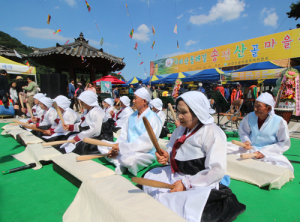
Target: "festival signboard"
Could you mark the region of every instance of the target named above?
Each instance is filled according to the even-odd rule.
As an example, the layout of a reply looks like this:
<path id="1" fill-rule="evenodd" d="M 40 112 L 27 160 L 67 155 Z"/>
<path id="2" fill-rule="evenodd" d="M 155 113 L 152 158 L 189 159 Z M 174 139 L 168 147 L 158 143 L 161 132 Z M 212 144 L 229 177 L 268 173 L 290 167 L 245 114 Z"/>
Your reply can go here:
<path id="1" fill-rule="evenodd" d="M 237 81 L 252 80 L 256 80 L 261 79 L 259 80 L 266 79 L 277 79 L 285 68 L 280 68 L 278 69 L 259 70 L 253 71 L 237 72 L 227 73 L 221 74 L 222 81 Z"/>
<path id="2" fill-rule="evenodd" d="M 101 81 L 101 93 L 111 93 L 112 87 L 112 86 L 111 82 L 107 81 Z"/>
<path id="3" fill-rule="evenodd" d="M 157 60 L 150 62 L 150 75 L 160 75 L 174 73 L 208 69 L 255 63 L 274 60 L 292 58 L 300 57 L 300 28 L 299 28 L 256 38 L 230 44 L 194 52 Z"/>

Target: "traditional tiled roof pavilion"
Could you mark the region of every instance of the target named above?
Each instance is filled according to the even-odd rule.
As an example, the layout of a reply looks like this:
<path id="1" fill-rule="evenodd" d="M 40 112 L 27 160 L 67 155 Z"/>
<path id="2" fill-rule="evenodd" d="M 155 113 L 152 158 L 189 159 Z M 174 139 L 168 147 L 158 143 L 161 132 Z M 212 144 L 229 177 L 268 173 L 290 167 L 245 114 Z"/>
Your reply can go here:
<path id="1" fill-rule="evenodd" d="M 79 38 L 74 38 L 75 42 L 70 43 L 62 45 L 57 43 L 56 46 L 47 48 L 33 48 L 34 52 L 29 54 L 29 57 L 38 63 L 46 66 L 55 68 L 55 72 L 60 74 L 64 71 L 69 72 L 70 78 L 76 79 L 76 73 L 90 73 L 90 80 L 93 81 L 95 80 L 95 74 L 101 74 L 104 76 L 108 74 L 108 72 L 113 72 L 122 70 L 125 66 L 125 63 L 123 61 L 124 58 L 117 57 L 102 51 L 103 49 L 98 49 L 89 45 L 88 40 L 85 39 L 81 31 Z M 83 64 L 82 58 L 86 60 Z"/>

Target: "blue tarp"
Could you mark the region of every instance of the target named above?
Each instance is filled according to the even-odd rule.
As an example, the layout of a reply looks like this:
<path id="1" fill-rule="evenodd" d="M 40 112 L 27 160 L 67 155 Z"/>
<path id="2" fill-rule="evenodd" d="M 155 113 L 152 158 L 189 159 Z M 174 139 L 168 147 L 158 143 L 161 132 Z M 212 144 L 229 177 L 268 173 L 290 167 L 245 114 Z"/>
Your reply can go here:
<path id="1" fill-rule="evenodd" d="M 147 84 L 145 85 L 149 84 L 149 81 L 150 77 L 148 77 L 142 81 L 142 84 Z M 156 76 L 159 80 L 163 78 L 164 77 L 159 76 L 161 75 L 156 75 Z M 156 84 L 158 83 L 153 83 L 157 81 L 152 81 L 151 84 Z"/>
<path id="2" fill-rule="evenodd" d="M 184 78 L 182 78 L 182 74 L 184 76 L 189 76 L 191 75 L 183 72 L 181 73 L 175 73 L 171 74 L 166 77 L 161 79 L 158 81 L 154 81 L 151 83 L 156 84 L 162 84 L 175 83 L 176 79 L 180 78 L 183 81 L 185 81 L 186 77 Z"/>
<path id="3" fill-rule="evenodd" d="M 233 71 L 236 72 L 240 72 L 249 71 L 258 70 L 273 69 L 284 68 L 282 67 L 277 65 L 271 62 L 267 61 L 267 62 L 254 63 L 246 66 L 240 69 Z"/>
<path id="4" fill-rule="evenodd" d="M 117 86 L 124 87 L 128 87 L 133 80 L 135 78 L 138 80 L 142 80 L 143 79 L 136 77 L 135 77 L 131 78 L 128 82 L 127 80 L 126 84 L 121 84 Z M 137 86 L 138 85 L 138 81 L 137 83 L 132 84 L 133 86 Z"/>
<path id="5" fill-rule="evenodd" d="M 208 69 L 200 71 L 200 72 L 190 76 L 184 79 L 184 82 L 197 81 L 205 82 L 206 81 L 211 82 L 220 80 L 220 74 L 215 68 L 213 69 Z"/>

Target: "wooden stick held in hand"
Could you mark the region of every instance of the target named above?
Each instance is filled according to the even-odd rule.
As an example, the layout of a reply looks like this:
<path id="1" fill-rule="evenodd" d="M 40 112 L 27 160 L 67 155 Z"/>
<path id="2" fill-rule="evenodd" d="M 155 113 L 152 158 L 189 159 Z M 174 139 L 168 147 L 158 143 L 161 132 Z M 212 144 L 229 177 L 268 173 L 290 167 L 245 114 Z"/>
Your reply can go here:
<path id="1" fill-rule="evenodd" d="M 21 94 L 19 94 L 19 98 L 22 108 L 24 108 L 24 106 L 23 99 Z"/>
<path id="2" fill-rule="evenodd" d="M 121 100 L 119 100 L 116 105 L 116 106 L 115 105 L 113 110 L 115 110 L 117 108 L 115 107 L 119 105 L 120 101 Z"/>
<path id="3" fill-rule="evenodd" d="M 243 143 L 239 141 L 233 140 L 230 142 L 238 146 L 245 147 L 247 146 Z"/>
<path id="4" fill-rule="evenodd" d="M 27 102 L 26 105 L 28 111 L 31 116 L 32 118 L 33 116 L 32 110 L 29 104 Z"/>
<path id="5" fill-rule="evenodd" d="M 97 154 L 93 155 L 87 155 L 77 156 L 76 159 L 77 162 L 82 161 L 94 159 L 104 157 L 110 155 L 108 154 Z"/>
<path id="6" fill-rule="evenodd" d="M 13 122 L 19 125 L 31 125 L 31 124 L 24 122 L 16 120 L 13 120 Z M 12 125 L 14 124 L 9 124 Z"/>
<path id="7" fill-rule="evenodd" d="M 168 106 L 170 110 L 174 120 L 177 121 L 176 115 L 171 104 L 169 103 L 168 102 Z"/>
<path id="8" fill-rule="evenodd" d="M 113 144 L 112 144 L 99 140 L 89 138 L 85 138 L 84 137 L 83 142 L 95 145 L 110 147 L 112 147 L 115 145 Z"/>
<path id="9" fill-rule="evenodd" d="M 62 115 L 61 111 L 56 102 L 53 102 L 53 105 L 56 110 L 59 117 L 62 122 L 63 125 L 65 125 L 65 122 Z"/>
<path id="10" fill-rule="evenodd" d="M 257 154 L 253 153 L 248 153 L 244 154 L 242 154 L 241 153 L 240 158 L 246 159 L 256 157 Z"/>
<path id="11" fill-rule="evenodd" d="M 143 117 L 143 121 L 146 128 L 148 134 L 156 150 L 160 156 L 163 156 L 163 154 L 159 146 L 158 142 L 151 126 L 147 118 L 145 117 Z"/>
<path id="12" fill-rule="evenodd" d="M 36 131 L 43 132 L 43 133 L 47 130 L 44 130 L 34 127 L 22 124 L 23 127 Z"/>
<path id="13" fill-rule="evenodd" d="M 143 178 L 142 178 L 135 177 L 131 178 L 132 182 L 142 185 L 153 187 L 159 188 L 172 189 L 176 186 L 174 185 L 172 185 L 165 183 L 153 180 L 151 180 Z"/>
<path id="14" fill-rule="evenodd" d="M 63 141 L 56 141 L 44 143 L 42 143 L 43 148 L 44 147 L 49 146 L 58 145 L 70 142 L 72 142 L 72 140 L 65 140 Z"/>

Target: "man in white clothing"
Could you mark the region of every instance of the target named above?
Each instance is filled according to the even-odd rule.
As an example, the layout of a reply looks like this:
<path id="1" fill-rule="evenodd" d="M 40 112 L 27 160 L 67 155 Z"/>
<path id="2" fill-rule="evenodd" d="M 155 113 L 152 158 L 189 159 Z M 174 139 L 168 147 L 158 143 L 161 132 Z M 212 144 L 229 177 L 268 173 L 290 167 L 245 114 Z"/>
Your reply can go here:
<path id="1" fill-rule="evenodd" d="M 241 140 L 246 146 L 245 148 L 239 147 L 228 142 L 228 153 L 243 153 L 248 152 L 256 154 L 256 159 L 264 162 L 288 168 L 292 172 L 294 171 L 293 167 L 286 157 L 282 154 L 289 149 L 291 144 L 290 141 L 288 127 L 286 121 L 281 117 L 275 114 L 273 109 L 275 104 L 273 97 L 268 93 L 262 93 L 255 101 L 254 109 L 255 111 L 248 114 L 242 121 L 239 128 L 239 133 Z"/>
<path id="2" fill-rule="evenodd" d="M 145 88 L 140 88 L 134 93 L 134 97 L 133 102 L 137 110 L 129 117 L 127 121 L 123 124 L 121 133 L 111 150 L 109 147 L 98 146 L 98 149 L 102 154 L 109 153 L 111 154 L 107 157 L 112 163 L 116 165 L 116 170 L 115 170 L 117 174 L 122 174 L 127 168 L 129 172 L 136 176 L 137 172 L 150 165 L 155 161 L 155 150 L 148 134 L 145 127 L 142 119 L 144 116 L 148 119 L 157 139 L 158 139 L 161 132 L 162 127 L 162 123 L 159 117 L 153 112 L 152 112 L 148 106 L 148 104 L 151 100 L 150 94 L 148 92 Z"/>
<path id="3" fill-rule="evenodd" d="M 150 106 L 155 113 L 159 116 L 161 120 L 163 125 L 164 125 L 165 119 L 166 119 L 166 115 L 162 110 L 163 104 L 161 100 L 162 99 L 156 98 L 152 100 L 151 99 Z"/>

